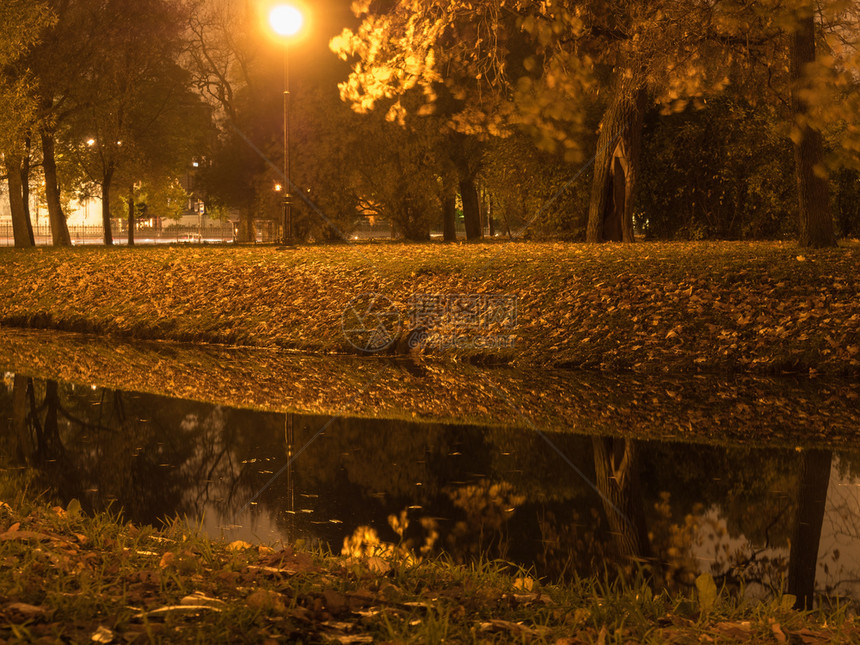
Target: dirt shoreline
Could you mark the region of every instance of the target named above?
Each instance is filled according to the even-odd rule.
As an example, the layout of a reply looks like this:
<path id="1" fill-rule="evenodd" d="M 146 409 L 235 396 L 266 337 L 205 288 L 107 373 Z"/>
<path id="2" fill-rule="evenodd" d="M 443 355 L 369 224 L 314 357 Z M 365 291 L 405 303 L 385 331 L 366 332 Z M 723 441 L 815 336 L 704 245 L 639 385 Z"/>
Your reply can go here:
<path id="1" fill-rule="evenodd" d="M 656 375 L 478 366 L 403 359 L 302 355 L 266 350 L 144 341 L 127 342 L 79 334 L 16 330 L 0 327 L 0 369 L 33 377 L 172 397 L 271 412 L 519 428 L 523 430 L 716 444 L 842 447 L 857 440 L 860 385 L 852 381 L 820 377 L 775 377 L 759 375 Z"/>

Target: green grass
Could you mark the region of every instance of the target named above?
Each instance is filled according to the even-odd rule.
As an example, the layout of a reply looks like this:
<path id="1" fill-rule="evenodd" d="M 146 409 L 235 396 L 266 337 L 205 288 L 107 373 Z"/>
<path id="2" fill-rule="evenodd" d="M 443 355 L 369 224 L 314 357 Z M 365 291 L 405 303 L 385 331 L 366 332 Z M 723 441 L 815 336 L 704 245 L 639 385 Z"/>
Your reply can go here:
<path id="1" fill-rule="evenodd" d="M 349 558 L 318 552 L 228 544 L 207 539 L 178 521 L 161 530 L 130 525 L 115 514 L 84 515 L 73 503 L 65 510 L 18 495 L 0 508 L 0 638 L 25 642 L 88 641 L 100 629 L 119 642 L 322 642 L 485 643 L 637 643 L 696 642 L 706 636 L 716 642 L 776 642 L 777 632 L 798 642 L 849 643 L 860 635 L 855 619 L 842 607 L 803 613 L 790 610 L 791 598 L 777 595 L 761 603 L 743 602 L 723 591 L 709 607 L 692 594 L 655 593 L 640 573 L 627 581 L 611 577 L 582 579 L 563 585 L 543 584 L 504 562 L 482 561 L 466 568 L 441 559 L 414 563 L 397 554 Z M 163 609 L 184 604 L 215 606 L 191 612 Z"/>
<path id="2" fill-rule="evenodd" d="M 516 296 L 520 301 L 515 349 L 495 353 L 477 348 L 431 351 L 433 358 L 514 363 L 519 366 L 562 366 L 650 372 L 809 372 L 857 376 L 860 370 L 860 244 L 851 243 L 836 249 L 808 251 L 787 243 L 679 243 L 622 245 L 518 244 L 320 246 L 281 251 L 268 247 L 77 248 L 73 249 L 0 250 L 0 323 L 112 334 L 128 337 L 275 347 L 321 353 L 348 353 L 354 351 L 341 332 L 341 313 L 352 298 L 367 291 L 384 294 L 400 307 L 405 318 L 411 295 L 491 293 Z"/>

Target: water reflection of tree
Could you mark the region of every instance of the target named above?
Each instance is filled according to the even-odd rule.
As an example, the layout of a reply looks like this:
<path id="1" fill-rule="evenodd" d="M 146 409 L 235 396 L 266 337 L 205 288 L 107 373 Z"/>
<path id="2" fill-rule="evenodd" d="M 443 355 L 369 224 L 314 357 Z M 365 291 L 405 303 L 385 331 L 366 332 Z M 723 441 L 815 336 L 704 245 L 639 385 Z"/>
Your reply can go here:
<path id="1" fill-rule="evenodd" d="M 640 477 L 639 449 L 636 441 L 625 439 L 594 437 L 592 441 L 593 445 L 596 479 L 596 486 L 599 492 L 610 531 L 617 553 L 624 561 L 635 562 L 646 562 L 653 561 L 653 552 L 645 521 L 645 510 Z"/>
<path id="2" fill-rule="evenodd" d="M 830 451 L 808 450 L 803 453 L 798 481 L 797 506 L 795 523 L 791 543 L 788 573 L 788 592 L 796 597 L 795 607 L 801 609 L 812 609 L 820 540 L 831 471 L 832 455 Z"/>
<path id="3" fill-rule="evenodd" d="M 796 531 L 821 521 L 806 508 L 797 490 L 822 490 L 798 475 L 803 454 L 762 449 L 727 449 L 564 435 L 550 437 L 566 457 L 560 457 L 535 433 L 514 429 L 412 424 L 404 422 L 293 416 L 295 450 L 309 444 L 292 468 L 295 489 L 319 496 L 302 501 L 314 514 L 295 516 L 285 514 L 285 475 L 258 497 L 255 515 L 264 514 L 290 534 L 296 527 L 326 538 L 334 548 L 358 525 L 374 525 L 383 539 L 425 545 L 428 533 L 438 533 L 432 544 L 463 563 L 479 554 L 536 564 L 543 576 L 586 575 L 618 565 L 618 571 L 630 570 L 630 564 L 649 563 L 660 583 L 677 588 L 691 584 L 701 564 L 694 557 L 713 531 L 714 573 L 727 583 L 753 579 L 776 583 L 785 573 L 784 561 L 772 554 L 795 534 L 793 562 L 800 566 L 816 540 Z M 119 498 L 129 519 L 144 521 L 181 514 L 199 516 L 205 508 L 230 519 L 286 462 L 283 415 L 230 409 L 187 401 L 41 382 L 16 375 L 0 404 L 12 414 L 3 449 L 38 468 L 59 496 L 78 497 L 96 508 Z M 384 519 L 406 509 L 411 523 L 401 536 Z M 312 520 L 344 519 L 344 525 L 312 526 Z M 793 573 L 791 584 L 801 584 L 800 573 Z M 730 546 L 743 535 L 750 543 Z"/>
<path id="4" fill-rule="evenodd" d="M 15 453 L 19 461 L 36 469 L 38 481 L 59 499 L 79 498 L 89 508 L 105 508 L 114 500 L 121 500 L 125 516 L 133 521 L 148 522 L 183 514 L 193 515 L 200 510 L 200 498 L 206 496 L 208 488 L 205 483 L 215 477 L 222 460 L 229 457 L 229 438 L 223 436 L 224 424 L 220 408 L 161 399 L 156 406 L 150 397 L 41 381 L 15 375 L 12 388 L 11 425 Z M 189 412 L 188 407 L 206 410 L 201 423 L 196 412 Z"/>

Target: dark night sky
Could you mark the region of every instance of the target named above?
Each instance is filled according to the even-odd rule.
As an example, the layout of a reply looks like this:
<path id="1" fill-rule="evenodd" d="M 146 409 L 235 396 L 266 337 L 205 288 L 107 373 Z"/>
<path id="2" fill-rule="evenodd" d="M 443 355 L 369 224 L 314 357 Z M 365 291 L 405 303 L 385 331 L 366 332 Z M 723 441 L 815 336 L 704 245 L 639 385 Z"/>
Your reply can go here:
<path id="1" fill-rule="evenodd" d="M 320 62 L 336 60 L 334 55 L 327 46 L 331 38 L 337 35 L 347 26 L 353 27 L 359 22 L 350 10 L 351 0 L 311 0 L 306 3 L 308 20 L 306 36 L 293 45 L 294 62 L 316 67 Z"/>
<path id="2" fill-rule="evenodd" d="M 315 85 L 320 84 L 331 87 L 335 92 L 337 83 L 344 81 L 349 73 L 347 65 L 339 60 L 329 49 L 329 41 L 346 27 L 356 27 L 359 22 L 350 9 L 351 0 L 291 0 L 302 7 L 307 20 L 301 35 L 289 42 L 291 77 L 295 91 L 300 91 L 305 82 Z M 268 30 L 266 5 L 261 5 L 261 37 L 259 41 L 259 55 L 269 63 L 263 62 L 269 69 L 273 79 L 279 78 L 282 58 L 282 44 L 274 38 Z"/>

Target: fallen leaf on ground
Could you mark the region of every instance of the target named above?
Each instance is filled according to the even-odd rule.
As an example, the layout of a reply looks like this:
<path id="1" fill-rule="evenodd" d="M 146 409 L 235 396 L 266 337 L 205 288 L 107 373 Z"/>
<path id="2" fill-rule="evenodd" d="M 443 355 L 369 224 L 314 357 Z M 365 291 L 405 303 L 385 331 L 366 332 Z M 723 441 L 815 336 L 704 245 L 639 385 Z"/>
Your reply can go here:
<path id="1" fill-rule="evenodd" d="M 196 614 L 208 611 L 220 612 L 222 609 L 208 605 L 170 605 L 147 611 L 141 612 L 133 617 L 139 620 L 145 618 L 161 618 L 175 614 Z"/>
<path id="2" fill-rule="evenodd" d="M 115 635 L 113 631 L 103 626 L 99 626 L 97 630 L 91 636 L 90 642 L 106 644 L 112 643 L 115 639 Z"/>
<path id="3" fill-rule="evenodd" d="M 367 559 L 367 566 L 371 573 L 378 575 L 385 575 L 391 570 L 391 566 L 389 562 L 377 556 L 372 556 Z"/>
<path id="4" fill-rule="evenodd" d="M 805 645 L 819 645 L 831 642 L 831 639 L 829 635 L 821 632 L 815 632 L 806 628 L 796 631 L 790 632 L 791 636 L 799 638 Z"/>
<path id="5" fill-rule="evenodd" d="M 270 611 L 283 612 L 286 608 L 281 596 L 275 592 L 261 589 L 254 592 L 247 598 L 246 602 L 247 606 L 253 609 L 261 611 Z"/>
<path id="6" fill-rule="evenodd" d="M 224 601 L 216 598 L 208 597 L 201 593 L 194 593 L 181 599 L 180 604 L 188 606 L 201 605 L 208 605 L 216 607 L 227 605 Z"/>
<path id="7" fill-rule="evenodd" d="M 785 634 L 781 628 L 780 623 L 772 623 L 771 628 L 775 638 L 780 643 L 786 643 L 787 639 Z"/>
<path id="8" fill-rule="evenodd" d="M 546 632 L 546 628 L 537 627 L 533 628 L 522 624 L 500 619 L 493 619 L 489 621 L 480 623 L 479 627 L 482 632 L 505 632 L 517 637 L 537 637 Z"/>
<path id="9" fill-rule="evenodd" d="M 26 619 L 32 619 L 46 616 L 49 612 L 44 607 L 31 605 L 27 603 L 15 602 L 6 606 L 6 611 L 9 612 L 20 615 Z"/>
<path id="10" fill-rule="evenodd" d="M 712 629 L 718 632 L 722 635 L 739 639 L 748 639 L 753 631 L 750 623 L 746 621 L 740 622 L 723 622 L 715 624 Z"/>

